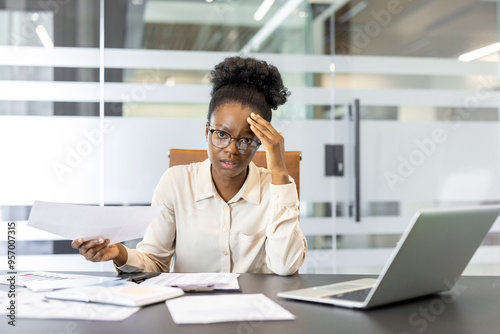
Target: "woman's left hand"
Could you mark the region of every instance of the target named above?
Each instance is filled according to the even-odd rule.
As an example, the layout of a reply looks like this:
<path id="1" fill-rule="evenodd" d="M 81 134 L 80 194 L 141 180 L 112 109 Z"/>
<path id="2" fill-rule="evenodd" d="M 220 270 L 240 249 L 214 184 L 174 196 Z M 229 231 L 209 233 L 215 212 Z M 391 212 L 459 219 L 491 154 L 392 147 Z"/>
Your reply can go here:
<path id="1" fill-rule="evenodd" d="M 247 120 L 250 125 L 251 130 L 252 130 L 262 143 L 266 152 L 267 168 L 270 172 L 272 176 L 272 183 L 276 185 L 290 183 L 289 176 L 286 168 L 285 159 L 284 139 L 281 133 L 278 132 L 268 121 L 264 120 L 261 116 L 254 113 L 251 113 Z"/>

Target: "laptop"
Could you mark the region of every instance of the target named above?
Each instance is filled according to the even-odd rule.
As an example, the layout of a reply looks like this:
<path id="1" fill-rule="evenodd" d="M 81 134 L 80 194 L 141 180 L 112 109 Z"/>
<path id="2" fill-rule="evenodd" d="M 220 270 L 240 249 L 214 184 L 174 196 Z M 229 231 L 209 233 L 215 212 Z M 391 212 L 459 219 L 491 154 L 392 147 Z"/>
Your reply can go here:
<path id="1" fill-rule="evenodd" d="M 334 305 L 344 307 L 365 309 L 423 296 L 451 290 L 496 220 L 500 213 L 500 205 L 488 205 L 475 207 L 422 209 L 416 212 L 411 222 L 403 234 L 394 251 L 377 279 L 362 279 L 278 293 L 279 297 Z"/>

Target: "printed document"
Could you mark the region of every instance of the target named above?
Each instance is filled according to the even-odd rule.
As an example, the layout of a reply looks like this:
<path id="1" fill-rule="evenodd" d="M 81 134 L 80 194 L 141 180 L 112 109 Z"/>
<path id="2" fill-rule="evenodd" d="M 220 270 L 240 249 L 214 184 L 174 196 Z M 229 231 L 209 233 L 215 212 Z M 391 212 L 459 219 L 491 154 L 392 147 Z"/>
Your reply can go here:
<path id="1" fill-rule="evenodd" d="M 86 240 L 100 237 L 110 239 L 110 244 L 112 244 L 132 239 L 141 238 L 147 226 L 161 211 L 161 207 L 153 206 L 94 206 L 70 204 L 36 201 L 31 210 L 27 225 L 36 228 L 73 240 L 80 237 Z"/>
<path id="2" fill-rule="evenodd" d="M 106 282 L 96 285 L 53 291 L 46 294 L 45 297 L 50 299 L 78 301 L 93 303 L 99 303 L 135 307 L 148 305 L 164 301 L 168 299 L 178 297 L 184 294 L 183 290 L 179 288 L 153 285 L 145 286 L 123 280 L 120 281 Z"/>
<path id="3" fill-rule="evenodd" d="M 239 274 L 233 273 L 163 273 L 160 275 L 146 280 L 140 285 L 150 285 L 148 284 L 178 287 L 187 290 L 239 290 L 238 278 Z"/>
<path id="4" fill-rule="evenodd" d="M 173 319 L 176 324 L 202 324 L 224 322 L 246 321 L 251 322 L 257 322 L 269 320 L 294 320 L 295 316 L 263 294 L 235 294 L 225 295 L 213 295 L 187 296 L 180 298 L 166 301 L 167 306 Z"/>
<path id="5" fill-rule="evenodd" d="M 14 280 L 14 285 L 28 288 L 33 291 L 47 291 L 91 285 L 118 279 L 117 277 L 103 277 L 87 275 L 44 272 L 39 271 L 37 272 L 27 272 L 15 274 L 0 275 L 0 284 L 11 284 Z"/>
<path id="6" fill-rule="evenodd" d="M 74 301 L 49 300 L 44 298 L 44 293 L 37 293 L 27 290 L 23 290 L 18 293 L 16 303 L 16 307 L 18 311 L 17 317 L 22 318 L 53 319 L 68 319 L 89 320 L 112 321 L 120 321 L 125 319 L 140 310 L 140 307 L 119 306 L 103 304 L 78 302 Z M 0 294 L 0 314 L 7 314 L 7 308 L 9 301 L 6 294 L 4 295 Z"/>

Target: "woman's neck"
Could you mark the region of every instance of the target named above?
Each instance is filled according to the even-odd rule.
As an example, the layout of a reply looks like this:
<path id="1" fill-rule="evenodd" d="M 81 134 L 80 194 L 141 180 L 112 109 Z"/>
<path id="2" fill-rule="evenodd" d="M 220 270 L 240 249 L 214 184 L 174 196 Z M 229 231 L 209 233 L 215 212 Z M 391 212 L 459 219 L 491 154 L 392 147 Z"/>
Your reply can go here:
<path id="1" fill-rule="evenodd" d="M 242 177 L 232 178 L 218 177 L 211 173 L 214 184 L 218 193 L 225 202 L 227 202 L 231 199 L 236 195 L 243 185 L 248 175 L 248 167 L 246 174 Z"/>

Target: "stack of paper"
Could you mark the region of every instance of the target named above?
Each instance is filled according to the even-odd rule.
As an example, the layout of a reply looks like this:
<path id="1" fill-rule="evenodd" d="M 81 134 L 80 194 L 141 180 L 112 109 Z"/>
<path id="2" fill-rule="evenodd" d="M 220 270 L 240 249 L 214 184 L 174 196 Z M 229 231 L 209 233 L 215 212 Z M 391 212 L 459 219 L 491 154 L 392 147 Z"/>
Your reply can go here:
<path id="1" fill-rule="evenodd" d="M 184 291 L 179 288 L 152 285 L 143 286 L 124 280 L 107 281 L 100 284 L 66 289 L 60 289 L 50 292 L 37 292 L 26 289 L 17 290 L 16 302 L 17 316 L 21 318 L 62 319 L 103 320 L 116 321 L 123 320 L 139 310 L 141 306 L 160 302 L 183 295 Z M 11 301 L 5 296 L 0 295 L 0 314 L 5 314 Z M 71 282 L 79 279 L 67 279 Z"/>
<path id="2" fill-rule="evenodd" d="M 45 293 L 37 293 L 25 289 L 18 292 L 16 300 L 16 308 L 18 312 L 15 317 L 22 318 L 53 319 L 68 319 L 89 320 L 112 321 L 122 321 L 141 309 L 138 307 L 130 307 L 91 303 L 86 303 L 71 301 L 49 300 L 44 297 Z M 6 314 L 9 301 L 6 296 L 0 295 L 0 314 Z"/>
<path id="3" fill-rule="evenodd" d="M 168 299 L 180 296 L 184 294 L 183 290 L 179 288 L 161 286 L 155 285 L 143 286 L 135 283 L 119 281 L 120 282 L 108 282 L 103 284 L 76 288 L 59 290 L 48 293 L 45 296 L 50 299 L 69 300 L 76 301 L 91 302 L 118 305 L 134 307 L 147 305 L 164 301 Z"/>
<path id="4" fill-rule="evenodd" d="M 147 280 L 140 285 L 161 285 L 181 288 L 186 291 L 195 290 L 199 291 L 216 290 L 239 290 L 238 278 L 239 274 L 231 273 L 162 273 L 161 275 Z"/>

